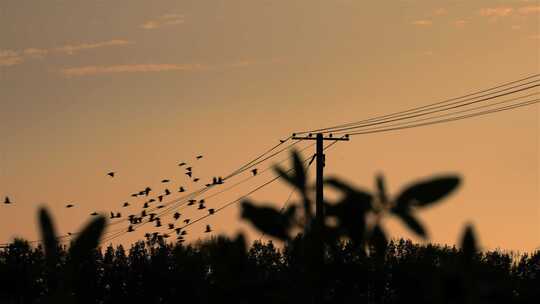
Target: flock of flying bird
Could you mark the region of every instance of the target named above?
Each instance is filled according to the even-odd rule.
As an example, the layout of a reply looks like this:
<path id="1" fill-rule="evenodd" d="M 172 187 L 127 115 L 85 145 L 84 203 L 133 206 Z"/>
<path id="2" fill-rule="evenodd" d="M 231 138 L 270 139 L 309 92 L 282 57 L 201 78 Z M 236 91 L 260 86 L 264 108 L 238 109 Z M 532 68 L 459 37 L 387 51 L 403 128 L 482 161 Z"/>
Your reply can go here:
<path id="1" fill-rule="evenodd" d="M 148 222 L 155 222 L 155 228 L 163 227 L 160 217 L 155 213 L 149 212 L 146 210 L 156 203 L 162 203 L 164 198 L 173 194 L 169 188 L 165 188 L 163 192 L 154 197 L 149 196 L 154 190 L 148 186 L 141 190 L 133 193 L 130 197 L 137 198 L 143 197 L 148 198 L 142 205 L 142 209 L 137 213 L 128 215 L 129 226 L 126 232 L 135 232 L 134 226 L 143 223 L 146 217 Z M 167 224 L 168 230 L 175 230 L 178 242 L 184 242 L 187 231 L 175 226 L 174 222 L 179 220 L 182 214 L 176 211 L 172 216 L 173 222 Z M 197 200 L 191 199 L 187 201 L 187 206 L 191 206 L 198 204 L 197 210 L 202 210 L 207 209 L 208 215 L 212 215 L 217 211 L 213 208 L 206 208 L 204 199 Z M 185 162 L 178 163 L 178 167 L 185 167 L 185 175 L 189 177 L 194 184 L 201 179 L 193 176 L 193 168 Z M 171 237 L 170 235 L 157 232 L 144 234 L 147 240 L 154 240 Z M 213 177 L 211 183 L 206 184 L 206 188 L 216 185 L 223 184 L 225 180 L 221 177 Z M 122 218 L 122 212 L 110 211 L 110 219 L 115 219 Z M 117 174 L 114 170 L 105 174 L 111 178 L 115 178 Z M 12 204 L 15 202 L 6 196 L 3 204 Z M 185 186 L 179 186 L 177 192 L 181 193 L 186 191 Z M 204 233 L 208 233 L 212 232 L 211 226 L 207 224 Z M 253 168 L 251 172 L 253 176 L 258 175 L 258 168 Z M 171 183 L 171 179 L 162 179 L 161 184 L 167 184 Z M 121 206 L 124 208 L 131 206 L 130 202 L 125 201 Z M 73 208 L 76 206 L 72 203 L 68 203 L 64 208 Z M 155 207 L 154 210 L 164 208 L 166 205 L 160 204 Z M 191 219 L 187 218 L 182 221 L 186 225 L 190 223 Z M 99 214 L 95 211 L 89 214 L 96 217 Z M 199 155 L 194 159 L 199 160 L 204 156 Z M 69 231 L 67 235 L 73 235 Z"/>

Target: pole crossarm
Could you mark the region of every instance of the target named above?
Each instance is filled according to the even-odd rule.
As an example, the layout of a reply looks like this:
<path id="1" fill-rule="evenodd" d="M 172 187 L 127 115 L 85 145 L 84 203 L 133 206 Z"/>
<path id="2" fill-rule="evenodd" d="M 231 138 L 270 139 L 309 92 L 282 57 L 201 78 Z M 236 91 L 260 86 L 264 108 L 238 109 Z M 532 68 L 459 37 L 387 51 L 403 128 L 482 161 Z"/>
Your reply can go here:
<path id="1" fill-rule="evenodd" d="M 350 139 L 349 135 L 347 134 L 341 137 L 332 137 L 331 135 L 326 137 L 323 136 L 322 139 L 323 140 L 344 141 L 349 141 Z M 294 140 L 317 140 L 317 136 L 310 135 L 302 137 L 296 136 L 297 135 L 293 133 L 292 137 L 290 137 Z"/>

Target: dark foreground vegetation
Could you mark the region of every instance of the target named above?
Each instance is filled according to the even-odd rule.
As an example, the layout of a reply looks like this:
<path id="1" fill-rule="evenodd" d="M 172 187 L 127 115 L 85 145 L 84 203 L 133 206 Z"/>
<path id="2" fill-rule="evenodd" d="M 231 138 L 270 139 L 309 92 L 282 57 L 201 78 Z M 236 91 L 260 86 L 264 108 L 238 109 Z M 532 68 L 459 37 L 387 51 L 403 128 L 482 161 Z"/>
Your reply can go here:
<path id="1" fill-rule="evenodd" d="M 378 176 L 375 181 L 375 191 L 370 192 L 335 178 L 326 179 L 324 183 L 341 194 L 336 201 L 321 201 L 325 214 L 313 212 L 313 186 L 307 182 L 305 163 L 297 154 L 293 154 L 293 169 L 286 171 L 276 167 L 276 172 L 299 193 L 300 201 L 279 210 L 268 204 L 256 204 L 248 200 L 242 202 L 242 217 L 263 233 L 281 240 L 284 245 L 279 251 L 271 242 L 247 245 L 242 234 L 231 239 L 221 236 L 187 246 L 180 243 L 169 243 L 159 234 L 135 244 L 127 251 L 122 247 L 97 249 L 105 224 L 105 218 L 100 216 L 83 229 L 69 247 L 59 245 L 52 220 L 45 208 L 41 210 L 39 216 L 43 245 L 32 247 L 25 241 L 18 240 L 0 251 L 0 303 L 7 303 L 315 303 L 538 303 L 540 296 L 540 252 L 518 255 L 495 251 L 480 252 L 472 225 L 466 226 L 460 238 L 459 247 L 417 245 L 405 240 L 388 241 L 382 222 L 388 215 L 396 217 L 420 238 L 428 239 L 428 232 L 415 213 L 440 201 L 458 188 L 461 179 L 453 175 L 440 175 L 408 185 L 393 198 L 387 193 L 384 177 Z"/>
<path id="2" fill-rule="evenodd" d="M 76 279 L 73 283 L 73 291 L 77 296 L 74 303 L 310 303 L 312 291 L 306 274 L 310 272 L 306 265 L 300 237 L 278 251 L 271 242 L 264 244 L 256 241 L 247 251 L 242 238 L 234 240 L 219 237 L 212 240 L 191 246 L 138 242 L 126 251 L 121 245 L 116 248 L 109 247 L 101 251 L 93 250 L 77 267 Z M 513 257 L 506 253 L 494 251 L 475 254 L 470 262 L 464 267 L 462 252 L 455 248 L 417 245 L 405 240 L 389 241 L 385 257 L 382 263 L 375 257 L 361 254 L 349 242 L 330 247 L 322 270 L 325 278 L 321 293 L 324 303 L 534 303 L 540 296 L 540 252 Z M 41 247 L 33 248 L 19 240 L 0 252 L 0 303 L 43 303 L 51 292 L 51 280 L 44 251 Z M 67 248 L 59 250 L 59 263 L 54 267 L 61 272 L 66 270 L 69 257 Z"/>

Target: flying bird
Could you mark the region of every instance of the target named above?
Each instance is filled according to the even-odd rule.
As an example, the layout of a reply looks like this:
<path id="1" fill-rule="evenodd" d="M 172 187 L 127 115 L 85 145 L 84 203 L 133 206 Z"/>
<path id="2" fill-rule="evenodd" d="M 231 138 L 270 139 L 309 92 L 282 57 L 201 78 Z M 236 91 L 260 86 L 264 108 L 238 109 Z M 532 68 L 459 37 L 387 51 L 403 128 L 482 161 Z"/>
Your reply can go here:
<path id="1" fill-rule="evenodd" d="M 4 204 L 9 204 L 14 203 L 9 199 L 10 198 L 6 196 L 4 202 Z"/>
<path id="2" fill-rule="evenodd" d="M 184 162 L 182 162 L 177 165 L 179 166 L 183 166 L 187 164 Z"/>
<path id="3" fill-rule="evenodd" d="M 169 179 L 164 179 L 160 182 L 165 183 L 171 182 L 170 181 Z"/>
<path id="4" fill-rule="evenodd" d="M 192 172 L 186 172 L 185 174 L 191 178 L 192 176 Z"/>
<path id="5" fill-rule="evenodd" d="M 98 213 L 94 211 L 94 213 L 93 211 L 90 215 L 94 216 L 98 215 Z"/>
<path id="6" fill-rule="evenodd" d="M 170 223 L 168 225 L 169 229 L 172 229 L 170 230 L 174 229 L 174 224 Z"/>
<path id="7" fill-rule="evenodd" d="M 196 158 L 197 160 L 203 158 L 203 156 L 201 155 L 200 155 L 196 156 Z"/>
<path id="8" fill-rule="evenodd" d="M 75 206 L 72 204 L 68 204 L 67 203 L 66 208 L 71 208 Z"/>
<path id="9" fill-rule="evenodd" d="M 151 199 L 147 202 L 152 203 L 150 202 L 155 202 L 155 199 L 151 198 L 153 199 Z"/>
<path id="10" fill-rule="evenodd" d="M 192 171 L 192 167 L 187 167 L 186 170 L 188 171 Z"/>
<path id="11" fill-rule="evenodd" d="M 191 199 L 189 200 L 187 205 L 189 206 L 194 205 L 194 203 L 197 201 L 193 199 Z"/>
<path id="12" fill-rule="evenodd" d="M 167 189 L 165 189 L 165 195 L 169 195 L 172 193 Z"/>
<path id="13" fill-rule="evenodd" d="M 130 204 L 127 202 L 126 201 L 123 205 L 123 207 L 128 207 Z"/>
<path id="14" fill-rule="evenodd" d="M 175 220 L 178 220 L 180 218 L 181 214 L 179 212 L 175 212 L 173 216 Z"/>
<path id="15" fill-rule="evenodd" d="M 194 177 L 193 182 L 198 182 L 199 180 L 199 178 L 195 178 Z"/>
<path id="16" fill-rule="evenodd" d="M 158 198 L 159 202 L 162 202 L 163 200 L 163 195 L 159 195 Z"/>
<path id="17" fill-rule="evenodd" d="M 183 187 L 179 187 L 178 193 L 179 192 L 185 192 L 185 189 Z"/>
<path id="18" fill-rule="evenodd" d="M 258 172 L 258 169 L 256 168 L 252 169 L 251 171 L 254 177 L 255 176 L 256 176 Z"/>
<path id="19" fill-rule="evenodd" d="M 111 178 L 115 176 L 115 172 L 111 172 L 113 171 L 107 173 L 107 175 L 111 177 Z"/>
<path id="20" fill-rule="evenodd" d="M 157 209 L 160 209 L 166 207 L 164 205 L 161 205 L 157 206 Z"/>
<path id="21" fill-rule="evenodd" d="M 212 232 L 211 227 L 210 225 L 206 225 L 206 228 L 205 233 L 207 233 Z"/>

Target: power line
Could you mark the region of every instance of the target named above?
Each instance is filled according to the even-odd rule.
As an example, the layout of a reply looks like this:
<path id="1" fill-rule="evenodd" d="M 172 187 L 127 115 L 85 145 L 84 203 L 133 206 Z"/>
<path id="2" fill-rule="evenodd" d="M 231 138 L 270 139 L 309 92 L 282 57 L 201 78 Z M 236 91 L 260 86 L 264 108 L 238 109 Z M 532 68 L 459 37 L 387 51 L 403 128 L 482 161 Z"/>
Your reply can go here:
<path id="1" fill-rule="evenodd" d="M 513 94 L 528 90 L 533 89 L 540 86 L 540 84 L 536 84 L 523 88 L 514 90 L 509 92 L 501 93 L 497 95 L 486 97 L 481 99 L 455 105 L 451 104 L 445 106 L 450 106 L 443 109 L 439 109 L 435 110 L 407 116 L 399 118 L 390 119 L 383 122 L 378 122 L 368 123 L 361 125 L 357 126 L 345 127 L 331 130 L 334 132 L 340 132 L 349 130 L 353 130 L 366 127 L 378 125 L 419 117 L 454 109 L 464 107 L 486 101 Z"/>
<path id="2" fill-rule="evenodd" d="M 396 112 L 389 114 L 378 116 L 371 118 L 349 123 L 323 128 L 300 132 L 296 132 L 297 135 L 309 133 L 321 132 L 326 133 L 330 132 L 329 130 L 351 126 L 366 123 L 383 120 L 389 118 L 397 117 L 412 112 L 437 106 L 445 104 L 491 91 L 538 77 L 540 76 L 538 73 L 533 75 L 520 79 L 502 84 L 479 91 L 456 97 L 448 99 L 438 102 L 421 106 L 406 110 Z"/>
<path id="3" fill-rule="evenodd" d="M 359 129 L 363 131 L 378 130 L 382 128 L 394 127 L 406 125 L 413 123 L 432 120 L 437 118 L 441 118 L 463 113 L 471 112 L 477 110 L 493 107 L 493 106 L 502 104 L 533 96 L 540 95 L 540 91 L 536 93 L 532 93 L 527 95 L 521 96 L 514 98 L 505 100 L 498 102 L 480 106 L 473 108 L 468 109 L 444 114 L 425 118 L 417 119 L 415 120 L 398 123 L 382 126 L 371 128 Z M 337 133 L 332 133 L 337 135 L 342 134 L 348 134 L 348 132 L 335 132 Z"/>
<path id="4" fill-rule="evenodd" d="M 391 128 L 384 128 L 377 130 L 356 132 L 347 134 L 351 136 L 356 135 L 370 134 L 400 130 L 431 125 L 460 120 L 489 114 L 513 109 L 527 106 L 539 103 L 540 99 L 535 99 L 525 102 L 524 102 L 510 106 L 503 107 L 496 109 L 485 111 L 467 115 L 430 122 L 424 123 L 415 124 L 407 126 Z"/>

